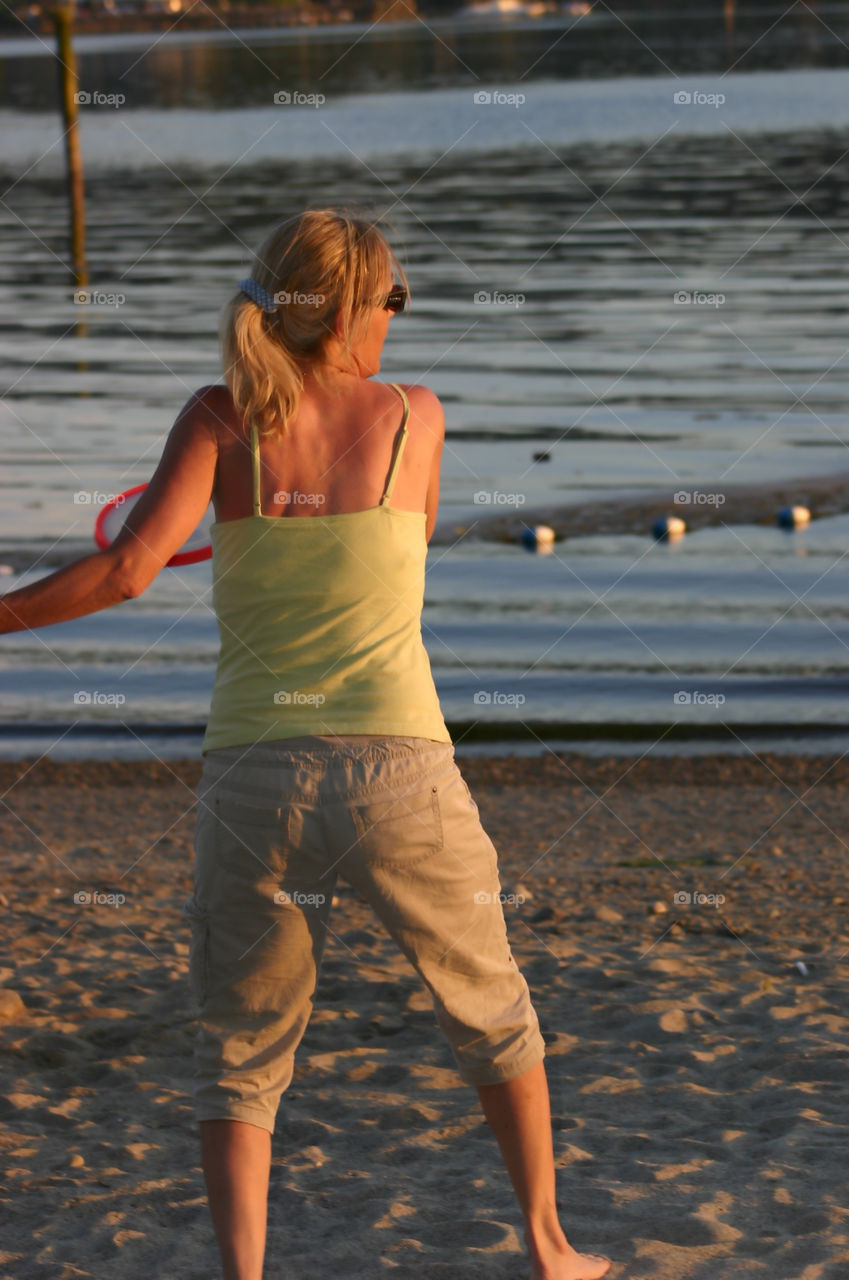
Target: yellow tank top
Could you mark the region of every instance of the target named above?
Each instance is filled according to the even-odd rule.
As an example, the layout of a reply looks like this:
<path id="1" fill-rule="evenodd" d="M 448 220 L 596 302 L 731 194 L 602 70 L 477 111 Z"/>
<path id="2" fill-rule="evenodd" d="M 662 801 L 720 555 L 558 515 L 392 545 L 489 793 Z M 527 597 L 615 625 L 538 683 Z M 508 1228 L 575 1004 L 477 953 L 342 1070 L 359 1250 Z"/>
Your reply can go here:
<path id="1" fill-rule="evenodd" d="M 253 515 L 211 525 L 214 606 L 220 637 L 220 651 L 202 754 L 212 749 L 304 735 L 359 734 L 415 736 L 450 743 L 421 633 L 426 558 L 425 513 L 399 510 L 388 505 L 407 435 L 409 401 L 398 385 L 392 384 L 405 405 L 384 493 L 377 507 L 351 512 L 309 517 L 271 517 L 261 514 L 259 444 L 255 423 L 251 428 Z"/>

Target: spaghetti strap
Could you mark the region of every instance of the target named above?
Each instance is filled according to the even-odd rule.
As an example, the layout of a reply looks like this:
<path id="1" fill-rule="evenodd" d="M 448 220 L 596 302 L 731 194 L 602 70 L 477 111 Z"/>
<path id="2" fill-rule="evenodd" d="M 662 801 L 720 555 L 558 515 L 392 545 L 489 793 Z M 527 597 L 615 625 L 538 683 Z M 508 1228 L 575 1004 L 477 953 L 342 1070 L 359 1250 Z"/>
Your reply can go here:
<path id="1" fill-rule="evenodd" d="M 253 516 L 261 515 L 260 480 L 259 449 L 256 423 L 252 421 L 251 426 L 252 481 L 253 495 Z"/>
<path id="2" fill-rule="evenodd" d="M 397 391 L 402 400 L 404 407 L 402 419 L 397 435 L 388 479 L 385 491 L 380 501 L 381 506 L 387 503 L 393 489 L 407 436 L 407 426 L 410 410 L 409 401 L 404 391 L 397 383 L 386 384 Z"/>

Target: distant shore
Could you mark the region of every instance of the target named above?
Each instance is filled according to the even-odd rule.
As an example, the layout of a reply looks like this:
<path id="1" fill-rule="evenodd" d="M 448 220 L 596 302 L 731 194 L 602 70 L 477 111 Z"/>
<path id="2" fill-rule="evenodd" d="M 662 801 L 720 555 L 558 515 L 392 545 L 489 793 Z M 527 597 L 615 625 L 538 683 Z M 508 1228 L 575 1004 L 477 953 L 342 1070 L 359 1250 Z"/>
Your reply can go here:
<path id="1" fill-rule="evenodd" d="M 303 3 L 297 8 L 265 4 L 233 4 L 214 7 L 190 0 L 186 8 L 177 12 L 148 12 L 94 13 L 77 10 L 73 24 L 74 34 L 117 34 L 233 28 L 311 27 L 359 22 L 392 22 L 413 20 L 414 16 L 438 16 L 412 0 L 387 5 L 387 12 L 375 19 L 373 5 L 360 3 L 344 4 Z M 34 36 L 52 34 L 54 26 L 50 10 L 45 7 L 41 12 L 27 17 L 24 5 L 16 14 Z M 3 39 L 20 34 L 25 39 L 23 28 L 8 15 L 0 30 Z"/>

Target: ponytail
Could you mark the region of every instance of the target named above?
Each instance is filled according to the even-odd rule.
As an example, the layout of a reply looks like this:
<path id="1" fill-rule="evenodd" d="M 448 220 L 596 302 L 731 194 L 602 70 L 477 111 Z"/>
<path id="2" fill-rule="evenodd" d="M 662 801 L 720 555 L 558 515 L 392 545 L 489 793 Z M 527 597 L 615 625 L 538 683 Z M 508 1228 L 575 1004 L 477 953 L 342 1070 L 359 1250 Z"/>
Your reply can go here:
<path id="1" fill-rule="evenodd" d="M 350 344 L 365 333 L 373 307 L 379 306 L 396 279 L 407 286 L 404 270 L 377 225 L 339 209 L 310 210 L 286 221 L 269 236 L 259 250 L 251 270 L 252 278 L 278 301 L 276 312 L 267 312 L 240 290 L 229 300 L 222 315 L 220 334 L 224 376 L 246 433 L 254 421 L 261 436 L 286 435 L 299 406 L 306 371 L 309 367 L 320 385 L 326 385 L 324 376 L 328 347 L 335 337 L 335 321 L 341 316 L 341 347 L 352 373 L 356 371 Z"/>

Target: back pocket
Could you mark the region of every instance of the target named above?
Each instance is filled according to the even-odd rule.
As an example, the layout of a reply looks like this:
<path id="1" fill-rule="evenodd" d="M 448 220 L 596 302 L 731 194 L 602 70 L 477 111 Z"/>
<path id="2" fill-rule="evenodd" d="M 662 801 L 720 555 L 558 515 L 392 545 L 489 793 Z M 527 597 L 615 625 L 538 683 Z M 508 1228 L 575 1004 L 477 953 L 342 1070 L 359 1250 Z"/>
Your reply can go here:
<path id="1" fill-rule="evenodd" d="M 352 815 L 359 845 L 373 861 L 406 864 L 442 850 L 444 841 L 438 787 L 429 784 L 424 790 L 397 795 L 386 793 L 382 799 L 352 804 Z"/>
<path id="2" fill-rule="evenodd" d="M 213 804 L 215 826 L 214 839 L 216 863 L 232 871 L 240 872 L 254 879 L 268 875 L 277 878 L 285 872 L 291 852 L 291 806 L 269 803 L 252 804 L 226 793 L 216 793 Z"/>

